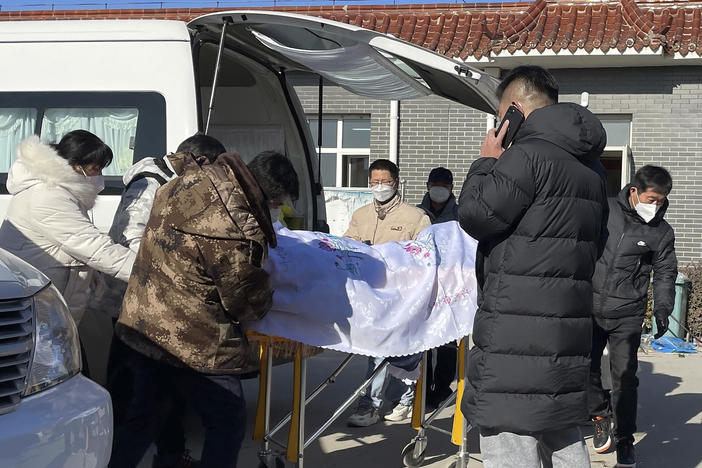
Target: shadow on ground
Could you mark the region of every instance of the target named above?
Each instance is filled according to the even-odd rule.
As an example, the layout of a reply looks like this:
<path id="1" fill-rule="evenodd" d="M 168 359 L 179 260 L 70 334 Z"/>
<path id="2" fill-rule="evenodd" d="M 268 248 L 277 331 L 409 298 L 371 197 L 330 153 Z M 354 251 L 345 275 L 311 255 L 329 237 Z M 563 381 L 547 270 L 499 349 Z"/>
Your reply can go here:
<path id="1" fill-rule="evenodd" d="M 636 446 L 639 468 L 667 467 L 684 468 L 702 468 L 702 393 L 702 356 L 693 356 L 685 360 L 669 355 L 640 356 L 638 427 Z M 403 466 L 401 458 L 402 449 L 417 435 L 408 423 L 382 423 L 366 428 L 351 428 L 346 425 L 348 411 L 305 451 L 304 467 L 309 468 L 399 468 Z M 307 435 L 311 434 L 341 403 L 360 382 L 366 370 L 366 360 L 362 357 L 356 357 L 342 375 L 307 410 Z M 271 408 L 274 423 L 290 410 L 292 390 L 292 365 L 285 364 L 274 367 Z M 248 430 L 239 459 L 239 468 L 257 468 L 259 445 L 251 439 L 254 420 L 258 382 L 255 378 L 244 382 L 248 414 Z M 448 435 L 430 432 L 425 460 L 422 466 L 428 468 L 448 468 L 459 448 L 451 443 Z M 341 362 L 345 354 L 326 352 L 311 359 L 309 367 L 308 394 Z M 202 446 L 202 430 L 198 419 L 191 412 L 187 418 L 188 446 L 197 458 Z M 591 427 L 584 427 L 593 467 L 614 467 L 616 458 L 614 453 L 600 455 L 592 452 Z M 481 467 L 477 430 L 469 434 L 469 452 L 473 455 L 469 466 Z M 451 410 L 444 410 L 436 424 L 450 431 L 452 420 Z M 153 448 L 139 467 L 149 468 Z M 276 437 L 282 442 L 287 442 L 287 427 Z"/>
<path id="2" fill-rule="evenodd" d="M 644 433 L 636 444 L 637 458 L 645 461 L 645 466 L 652 467 L 674 466 L 678 468 L 694 468 L 702 464 L 702 416 L 702 395 L 698 393 L 685 393 L 669 394 L 681 386 L 682 377 L 653 372 L 653 364 L 649 362 L 640 362 L 638 377 L 640 381 L 638 432 Z M 642 392 L 642 386 L 646 387 Z"/>

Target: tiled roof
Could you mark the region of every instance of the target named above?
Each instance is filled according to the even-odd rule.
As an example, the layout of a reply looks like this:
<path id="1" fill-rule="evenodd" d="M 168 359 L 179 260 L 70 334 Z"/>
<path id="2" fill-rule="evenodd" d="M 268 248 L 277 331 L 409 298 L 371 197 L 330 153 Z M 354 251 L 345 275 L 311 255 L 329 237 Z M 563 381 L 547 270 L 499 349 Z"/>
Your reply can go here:
<path id="1" fill-rule="evenodd" d="M 662 47 L 666 53 L 678 53 L 683 56 L 702 52 L 701 2 L 674 2 L 638 3 L 633 0 L 609 1 L 578 1 L 566 2 L 538 0 L 530 3 L 503 5 L 499 8 L 468 8 L 435 12 L 412 11 L 408 13 L 394 13 L 390 11 L 380 11 L 352 14 L 344 12 L 323 12 L 321 16 L 338 21 L 351 23 L 381 32 L 388 33 L 448 56 L 465 60 L 469 58 L 479 59 L 506 52 L 512 54 L 518 51 L 528 54 L 534 51 L 541 53 L 548 49 L 556 53 L 566 49 L 572 53 L 580 49 L 589 53 L 596 49 L 606 52 L 615 49 L 621 52 L 632 48 L 638 52 L 645 48 L 655 51 Z"/>
<path id="2" fill-rule="evenodd" d="M 692 54 L 696 57 L 702 55 L 702 1 L 660 1 L 638 2 L 631 0 L 601 1 L 574 0 L 569 2 L 554 0 L 537 0 L 532 2 L 483 4 L 460 4 L 294 7 L 272 8 L 276 10 L 317 16 L 353 24 L 384 33 L 388 33 L 450 57 L 470 61 L 517 53 L 529 55 L 550 51 L 558 53 L 583 51 L 589 53 L 599 50 L 604 53 L 649 50 L 684 56 Z M 39 12 L 0 12 L 0 20 L 59 19 L 138 18 L 187 20 L 223 9 L 156 9 L 152 10 L 86 10 Z"/>

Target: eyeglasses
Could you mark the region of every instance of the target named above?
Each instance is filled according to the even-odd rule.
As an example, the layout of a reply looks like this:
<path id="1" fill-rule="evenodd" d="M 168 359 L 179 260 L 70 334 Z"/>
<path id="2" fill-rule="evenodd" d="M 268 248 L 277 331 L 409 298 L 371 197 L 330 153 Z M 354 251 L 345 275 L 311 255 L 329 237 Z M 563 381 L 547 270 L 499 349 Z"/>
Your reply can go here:
<path id="1" fill-rule="evenodd" d="M 383 185 L 394 185 L 394 180 L 370 180 L 370 185 L 371 187 L 382 184 Z"/>

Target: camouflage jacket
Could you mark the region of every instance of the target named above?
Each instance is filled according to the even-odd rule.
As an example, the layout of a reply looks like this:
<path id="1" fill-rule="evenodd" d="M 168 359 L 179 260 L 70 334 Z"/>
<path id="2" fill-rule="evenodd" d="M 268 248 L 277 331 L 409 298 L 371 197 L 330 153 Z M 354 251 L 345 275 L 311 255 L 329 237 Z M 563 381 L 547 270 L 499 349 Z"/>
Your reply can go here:
<path id="1" fill-rule="evenodd" d="M 220 374 L 243 372 L 249 369 L 248 343 L 242 329 L 242 322 L 260 319 L 272 306 L 272 293 L 269 276 L 261 267 L 266 256 L 268 244 L 275 248 L 275 237 L 264 196 L 254 178 L 237 155 L 224 153 L 214 163 L 200 166 L 190 157 L 186 158 L 182 175 L 166 184 L 158 190 L 126 292 L 116 332 L 127 345 L 149 357 L 205 373 Z"/>

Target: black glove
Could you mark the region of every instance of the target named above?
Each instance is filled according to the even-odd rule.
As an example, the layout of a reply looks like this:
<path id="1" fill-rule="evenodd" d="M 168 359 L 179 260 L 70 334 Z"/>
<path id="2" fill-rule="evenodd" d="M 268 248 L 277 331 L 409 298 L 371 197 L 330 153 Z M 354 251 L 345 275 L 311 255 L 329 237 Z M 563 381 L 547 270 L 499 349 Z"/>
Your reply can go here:
<path id="1" fill-rule="evenodd" d="M 669 318 L 666 314 L 665 316 L 656 316 L 655 319 L 657 327 L 657 332 L 654 336 L 654 339 L 658 339 L 665 334 L 669 327 Z"/>

